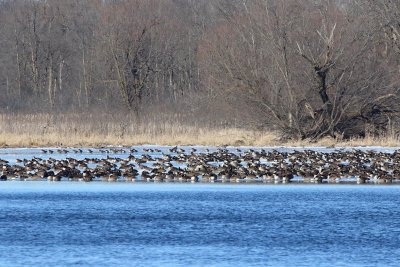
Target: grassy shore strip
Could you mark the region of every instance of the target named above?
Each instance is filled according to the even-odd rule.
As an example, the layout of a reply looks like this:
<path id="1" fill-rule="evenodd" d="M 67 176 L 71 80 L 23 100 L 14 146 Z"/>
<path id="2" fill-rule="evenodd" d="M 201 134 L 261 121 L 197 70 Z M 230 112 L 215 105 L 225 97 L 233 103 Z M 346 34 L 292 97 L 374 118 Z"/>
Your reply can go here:
<path id="1" fill-rule="evenodd" d="M 47 114 L 25 115 L 4 115 L 0 116 L 0 147 L 51 147 L 55 146 L 70 147 L 75 146 L 96 147 L 108 145 L 120 145 L 125 146 L 149 144 L 164 145 L 197 145 L 222 146 L 226 145 L 235 146 L 363 146 L 372 146 L 395 147 L 400 146 L 399 138 L 391 134 L 378 138 L 370 137 L 345 141 L 328 138 L 312 143 L 306 140 L 293 140 L 286 142 L 280 141 L 278 133 L 217 126 L 192 126 L 176 122 L 173 117 L 169 120 L 154 120 L 138 123 L 130 117 L 120 118 L 115 118 L 108 116 L 76 115 L 51 115 Z"/>
<path id="2" fill-rule="evenodd" d="M 274 133 L 269 133 L 232 129 L 224 129 L 220 130 L 208 129 L 199 129 L 198 132 L 184 133 L 167 133 L 153 134 L 139 133 L 121 136 L 112 134 L 105 134 L 97 132 L 92 132 L 88 134 L 71 133 L 59 131 L 41 134 L 25 132 L 21 133 L 10 133 L 4 132 L 0 133 L 0 147 L 95 147 L 111 145 L 120 146 L 127 146 L 148 144 L 165 145 L 179 145 L 230 146 L 253 146 L 257 147 L 266 146 L 291 146 L 298 147 L 304 146 L 319 147 L 324 146 L 328 147 L 333 146 L 347 147 L 356 146 L 371 146 L 394 147 L 400 146 L 400 141 L 395 138 L 386 137 L 378 138 L 368 138 L 345 141 L 339 141 L 327 138 L 319 141 L 311 143 L 305 140 L 285 142 L 280 142 Z"/>

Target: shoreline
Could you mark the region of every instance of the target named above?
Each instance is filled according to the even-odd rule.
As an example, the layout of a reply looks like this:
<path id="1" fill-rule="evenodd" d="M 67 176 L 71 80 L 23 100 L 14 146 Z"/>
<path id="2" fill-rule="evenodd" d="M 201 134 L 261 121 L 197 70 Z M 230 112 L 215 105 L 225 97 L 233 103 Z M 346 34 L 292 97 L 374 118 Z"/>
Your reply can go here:
<path id="1" fill-rule="evenodd" d="M 394 147 L 400 146 L 400 138 L 394 133 L 388 133 L 380 137 L 368 136 L 364 138 L 356 138 L 349 140 L 345 140 L 329 138 L 324 138 L 316 142 L 308 140 L 282 140 L 280 133 L 272 130 L 258 130 L 231 126 L 227 125 L 223 126 L 214 122 L 199 125 L 182 121 L 176 117 L 152 118 L 139 122 L 131 116 L 117 117 L 110 115 L 88 114 L 42 114 L 0 114 L 0 147 L 4 148 L 31 147 L 89 147 L 145 145 L 149 144 L 178 146 L 238 146 L 265 147 L 270 146 L 315 147 L 371 146 Z"/>
<path id="2" fill-rule="evenodd" d="M 188 182 L 170 181 L 166 182 L 164 181 L 160 182 L 139 180 L 133 181 L 117 180 L 119 181 L 103 181 L 99 179 L 88 182 L 81 180 L 70 180 L 52 181 L 44 179 L 36 180 L 23 180 L 16 179 L 12 180 L 0 181 L 0 184 L 14 183 L 27 184 L 73 184 L 80 185 L 84 184 L 111 185 L 144 185 L 155 186 L 159 185 L 174 186 L 217 186 L 233 186 L 231 187 L 241 186 L 280 187 L 291 186 L 295 187 L 308 186 L 324 187 L 325 186 L 338 186 L 343 187 L 347 186 L 356 187 L 372 187 L 376 186 L 381 187 L 387 186 L 388 187 L 393 187 L 400 186 L 400 179 L 389 183 L 377 183 L 371 182 L 361 183 L 357 183 L 357 181 L 349 181 L 334 183 L 336 182 L 310 182 L 298 181 L 285 183 L 263 182 L 262 181 L 256 182 L 248 182 L 244 181 L 236 182 L 223 182 L 219 181 L 213 182 L 194 182 L 186 181 Z"/>
<path id="3" fill-rule="evenodd" d="M 37 148 L 58 147 L 62 148 L 85 147 L 91 148 L 106 147 L 156 146 L 203 146 L 226 147 L 252 147 L 256 148 L 271 147 L 307 147 L 314 148 L 324 147 L 328 148 L 357 147 L 376 147 L 393 148 L 400 147 L 400 140 L 392 137 L 383 137 L 379 138 L 367 137 L 362 139 L 346 140 L 343 141 L 330 138 L 325 138 L 316 142 L 311 142 L 307 140 L 296 140 L 280 141 L 278 135 L 272 132 L 260 132 L 254 131 L 233 129 L 213 130 L 204 130 L 200 129 L 199 133 L 190 135 L 184 134 L 160 134 L 158 135 L 134 134 L 124 137 L 112 135 L 105 135 L 94 132 L 87 136 L 80 136 L 54 132 L 45 134 L 13 133 L 0 133 L 0 148 Z M 237 132 L 234 134 L 229 134 L 229 132 Z"/>

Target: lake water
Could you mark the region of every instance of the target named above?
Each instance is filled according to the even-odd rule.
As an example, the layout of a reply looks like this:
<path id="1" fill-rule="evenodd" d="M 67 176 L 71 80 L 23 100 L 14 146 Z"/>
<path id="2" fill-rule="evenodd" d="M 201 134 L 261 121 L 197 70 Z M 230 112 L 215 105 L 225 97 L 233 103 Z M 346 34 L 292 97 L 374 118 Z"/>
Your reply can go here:
<path id="1" fill-rule="evenodd" d="M 204 185 L 99 183 L 1 182 L 0 187 L 0 266 L 233 266 L 400 266 L 400 186 L 319 186 L 287 185 L 283 186 L 229 185 Z"/>
<path id="2" fill-rule="evenodd" d="M 356 186 L 340 185 L 330 186 L 288 185 L 282 186 L 224 185 L 92 183 L 2 182 L 0 186 L 0 266 L 310 266 L 400 266 L 400 186 Z"/>

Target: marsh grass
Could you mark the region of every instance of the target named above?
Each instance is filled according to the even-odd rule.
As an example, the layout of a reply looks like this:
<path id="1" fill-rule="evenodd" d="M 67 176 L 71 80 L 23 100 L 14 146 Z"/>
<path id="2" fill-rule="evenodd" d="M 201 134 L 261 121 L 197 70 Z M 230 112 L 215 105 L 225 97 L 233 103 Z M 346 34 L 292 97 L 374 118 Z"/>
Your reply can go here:
<path id="1" fill-rule="evenodd" d="M 215 124 L 211 125 L 199 125 L 195 123 L 187 124 L 180 122 L 178 117 L 171 116 L 152 118 L 148 118 L 139 122 L 133 117 L 129 115 L 124 116 L 109 114 L 86 114 L 81 114 L 0 114 L 0 146 L 5 147 L 77 146 L 95 147 L 109 145 L 121 145 L 125 146 L 149 144 L 166 145 L 202 145 L 221 146 L 225 145 L 242 146 L 400 146 L 400 140 L 396 135 L 392 134 L 377 138 L 371 136 L 361 139 L 356 139 L 344 141 L 326 138 L 312 144 L 306 140 L 292 140 L 288 142 L 280 141 L 278 133 L 266 131 L 249 130 Z"/>

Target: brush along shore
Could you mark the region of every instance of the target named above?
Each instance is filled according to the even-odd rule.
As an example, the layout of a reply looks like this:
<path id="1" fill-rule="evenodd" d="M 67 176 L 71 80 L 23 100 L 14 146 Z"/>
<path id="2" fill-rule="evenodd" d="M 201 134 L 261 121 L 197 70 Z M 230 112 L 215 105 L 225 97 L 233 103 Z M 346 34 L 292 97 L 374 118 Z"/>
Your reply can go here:
<path id="1" fill-rule="evenodd" d="M 110 145 L 116 145 L 127 146 L 147 144 L 168 145 L 193 145 L 216 146 L 339 146 L 374 146 L 395 147 L 400 145 L 400 140 L 395 134 L 388 134 L 378 138 L 370 136 L 349 140 L 344 140 L 329 138 L 325 138 L 313 143 L 308 140 L 281 140 L 278 132 L 245 129 L 237 127 L 205 126 L 195 126 L 177 122 L 172 118 L 168 120 L 159 120 L 155 119 L 138 123 L 129 117 L 123 118 L 115 118 L 108 116 L 91 116 L 75 114 L 61 115 L 37 114 L 19 115 L 8 115 L 2 114 L 0 118 L 0 147 L 51 147 L 55 146 L 66 147 L 76 146 L 95 147 Z"/>

